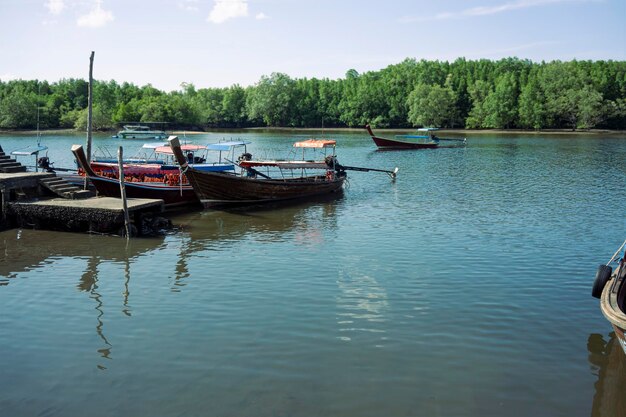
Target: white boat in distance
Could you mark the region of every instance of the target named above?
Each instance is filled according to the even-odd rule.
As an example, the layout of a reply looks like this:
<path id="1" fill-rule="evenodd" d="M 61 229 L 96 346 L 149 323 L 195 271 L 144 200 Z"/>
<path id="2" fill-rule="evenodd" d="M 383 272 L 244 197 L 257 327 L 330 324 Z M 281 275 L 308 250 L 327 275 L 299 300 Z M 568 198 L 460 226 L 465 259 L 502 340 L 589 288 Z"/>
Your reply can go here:
<path id="1" fill-rule="evenodd" d="M 120 130 L 114 137 L 118 138 L 129 139 L 164 139 L 168 138 L 168 134 L 163 130 L 158 129 L 154 129 L 147 125 L 143 124 L 129 124 L 123 126 L 123 130 Z M 151 124 L 157 124 L 156 122 Z M 164 124 L 163 122 L 158 124 Z"/>

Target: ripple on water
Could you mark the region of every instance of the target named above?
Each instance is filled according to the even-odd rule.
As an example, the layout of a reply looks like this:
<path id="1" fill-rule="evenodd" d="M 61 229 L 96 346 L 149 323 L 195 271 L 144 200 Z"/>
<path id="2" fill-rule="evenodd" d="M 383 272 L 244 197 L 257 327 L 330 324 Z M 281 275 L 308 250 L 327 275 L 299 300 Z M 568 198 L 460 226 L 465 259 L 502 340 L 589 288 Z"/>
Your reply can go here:
<path id="1" fill-rule="evenodd" d="M 624 155 L 624 140 L 568 140 L 532 137 L 471 137 L 466 147 L 419 152 L 375 152 L 369 139 L 347 134 L 337 136 L 346 146 L 345 165 L 401 169 L 395 183 L 384 174 L 350 172 L 350 186 L 341 198 L 255 210 L 194 212 L 172 216 L 178 230 L 161 238 L 130 240 L 23 230 L 0 232 L 0 369 L 0 402 L 8 415 L 200 415 L 209 410 L 216 415 L 360 415 L 504 415 L 519 416 L 579 415 L 606 384 L 608 352 L 588 348 L 590 334 L 609 335 L 610 327 L 589 295 L 596 265 L 607 260 L 624 238 L 624 170 L 607 168 L 613 156 Z M 284 149 L 284 137 L 254 133 L 255 148 Z M 609 400 L 608 413 L 618 410 Z"/>

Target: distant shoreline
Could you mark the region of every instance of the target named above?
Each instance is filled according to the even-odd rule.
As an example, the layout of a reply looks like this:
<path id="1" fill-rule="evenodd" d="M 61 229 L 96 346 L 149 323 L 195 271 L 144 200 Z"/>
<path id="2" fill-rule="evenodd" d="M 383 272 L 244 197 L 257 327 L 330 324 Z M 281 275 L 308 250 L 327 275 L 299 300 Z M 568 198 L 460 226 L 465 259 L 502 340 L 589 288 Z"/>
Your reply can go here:
<path id="1" fill-rule="evenodd" d="M 468 135 L 516 134 L 533 135 L 626 135 L 626 130 L 593 129 L 589 130 L 553 129 L 533 130 L 511 129 L 450 129 L 443 128 L 438 131 L 444 133 Z M 296 132 L 362 132 L 366 133 L 364 128 L 301 128 L 279 127 L 254 127 L 250 128 L 212 128 L 205 131 L 179 130 L 175 130 L 170 133 L 173 135 L 195 135 L 216 132 L 267 131 Z M 40 134 L 81 134 L 86 135 L 86 132 L 82 132 L 71 129 L 48 129 L 39 131 Z M 1 134 L 37 135 L 37 130 L 11 130 L 5 129 L 0 131 Z M 416 128 L 374 128 L 375 132 L 410 132 L 416 130 Z M 93 134 L 113 134 L 117 132 L 114 130 L 110 131 L 105 131 L 93 132 Z"/>

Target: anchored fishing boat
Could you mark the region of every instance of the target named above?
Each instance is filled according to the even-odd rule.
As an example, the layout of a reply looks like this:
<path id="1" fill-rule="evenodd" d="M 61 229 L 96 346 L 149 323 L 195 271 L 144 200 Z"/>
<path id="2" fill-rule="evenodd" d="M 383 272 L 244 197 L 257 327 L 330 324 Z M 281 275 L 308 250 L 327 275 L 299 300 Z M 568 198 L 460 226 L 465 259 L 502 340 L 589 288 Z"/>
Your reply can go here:
<path id="1" fill-rule="evenodd" d="M 419 128 L 417 132 L 424 132 L 424 134 L 418 135 L 397 135 L 393 138 L 383 138 L 374 134 L 369 124 L 365 126 L 365 127 L 374 142 L 379 148 L 392 149 L 430 149 L 439 147 L 439 141 L 454 141 L 466 143 L 466 138 L 461 139 L 443 138 L 439 137 L 434 133 L 440 129 L 431 127 Z"/>
<path id="2" fill-rule="evenodd" d="M 32 167 L 36 173 L 40 167 L 44 171 L 50 168 L 49 160 L 47 156 L 39 157 L 40 152 L 48 151 L 48 147 L 39 143 L 36 145 L 31 145 L 21 149 L 15 150 L 10 153 L 12 156 L 19 157 L 34 157 L 34 162 Z"/>
<path id="3" fill-rule="evenodd" d="M 158 199 L 163 200 L 166 209 L 198 203 L 196 195 L 184 176 L 180 175 L 179 170 L 174 173 L 159 177 L 139 176 L 135 173 L 129 175 L 125 172 L 125 178 L 124 185 L 127 197 L 131 198 Z M 81 169 L 87 176 L 97 191 L 98 195 L 109 197 L 121 198 L 120 180 L 117 175 L 106 176 L 95 172 L 87 161 L 82 145 L 73 145 L 71 149 Z"/>
<path id="4" fill-rule="evenodd" d="M 350 169 L 380 171 L 385 172 L 395 177 L 397 170 L 391 171 L 342 166 L 337 163 L 334 140 L 308 140 L 295 143 L 293 147 L 307 149 L 331 149 L 331 153 L 326 155 L 322 160 L 253 160 L 251 154 L 245 153 L 237 160 L 242 172 L 237 174 L 201 171 L 189 164 L 182 151 L 177 137 L 170 137 L 169 143 L 182 170 L 186 175 L 202 204 L 206 207 L 255 204 L 300 199 L 340 192 L 347 176 L 345 171 Z"/>
<path id="5" fill-rule="evenodd" d="M 188 159 L 184 155 L 177 137 L 170 137 L 169 144 L 182 170 L 189 180 L 201 203 L 206 207 L 255 204 L 288 200 L 310 197 L 338 192 L 342 189 L 346 176 L 337 174 L 332 167 L 324 167 L 321 174 L 308 172 L 313 169 L 321 170 L 318 166 L 304 164 L 297 167 L 288 168 L 281 165 L 282 161 L 256 161 L 256 164 L 241 165 L 244 160 L 252 161 L 251 155 L 247 153 L 242 154 L 239 164 L 243 169 L 242 173 L 235 174 L 220 172 L 201 171 L 188 163 Z M 268 167 L 272 166 L 279 169 L 280 174 L 274 177 L 257 170 L 261 166 Z M 295 169 L 299 170 L 299 175 L 291 176 L 285 176 L 285 169 L 291 170 Z"/>
<path id="6" fill-rule="evenodd" d="M 163 199 L 166 210 L 180 206 L 199 203 L 197 197 L 186 176 L 180 172 L 179 166 L 172 161 L 168 163 L 143 163 L 139 161 L 135 163 L 123 163 L 124 181 L 127 196 L 131 198 Z M 230 141 L 204 145 L 197 145 L 185 144 L 186 157 L 193 167 L 201 171 L 224 172 L 234 173 L 235 167 L 234 162 L 228 162 L 228 158 L 234 158 L 234 153 L 238 149 L 245 148 L 249 141 Z M 88 176 L 99 195 L 120 198 L 119 163 L 109 162 L 95 162 L 87 163 L 87 158 L 81 145 L 74 145 L 72 149 L 82 174 Z M 162 155 L 166 159 L 174 157 L 171 148 L 161 144 L 149 144 L 147 148 L 153 148 L 156 156 Z M 210 162 L 205 161 L 211 152 L 217 152 L 216 160 Z"/>
<path id="7" fill-rule="evenodd" d="M 169 136 L 167 134 L 164 130 L 158 129 L 152 129 L 150 126 L 142 124 L 136 124 L 130 125 L 123 125 L 123 130 L 121 130 L 113 137 L 117 138 L 128 139 L 165 139 Z M 161 125 L 166 123 L 160 123 L 154 122 L 150 124 L 157 125 Z"/>
<path id="8" fill-rule="evenodd" d="M 610 322 L 625 353 L 626 353 L 626 338 L 625 334 L 626 330 L 626 253 L 622 252 L 626 245 L 626 240 L 624 242 L 607 263 L 599 266 L 597 271 L 592 290 L 592 296 L 601 299 L 601 310 L 606 319 Z M 612 264 L 617 265 L 613 272 Z M 620 253 L 623 254 L 620 260 Z"/>
<path id="9" fill-rule="evenodd" d="M 236 152 L 243 148 L 244 152 L 248 141 L 225 141 L 207 145 L 187 144 L 180 145 L 185 154 L 189 164 L 200 170 L 207 171 L 235 171 L 235 166 L 232 161 Z M 146 143 L 141 148 L 151 150 L 151 154 L 144 157 L 134 157 L 123 161 L 125 175 L 140 179 L 145 178 L 161 180 L 164 176 L 173 175 L 178 177 L 179 167 L 174 160 L 173 154 L 169 145 L 162 143 Z M 119 169 L 117 159 L 112 156 L 92 160 L 90 164 L 91 168 L 96 174 L 101 176 L 117 178 Z M 216 155 L 212 159 L 210 155 Z"/>

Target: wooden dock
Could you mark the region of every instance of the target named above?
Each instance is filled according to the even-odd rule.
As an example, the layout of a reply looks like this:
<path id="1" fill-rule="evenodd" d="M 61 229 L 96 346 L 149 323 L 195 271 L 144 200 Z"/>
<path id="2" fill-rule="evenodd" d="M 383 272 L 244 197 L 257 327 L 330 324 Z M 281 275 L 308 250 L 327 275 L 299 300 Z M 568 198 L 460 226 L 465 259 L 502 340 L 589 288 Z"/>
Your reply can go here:
<path id="1" fill-rule="evenodd" d="M 61 185 L 54 173 L 18 172 L 20 173 L 0 173 L 0 191 L 2 197 L 0 229 L 15 227 L 29 227 L 37 229 L 56 230 L 76 232 L 88 232 L 121 234 L 124 224 L 124 213 L 122 200 L 117 198 L 103 197 L 89 197 L 86 192 L 75 187 L 71 189 L 66 185 Z M 146 234 L 142 232 L 160 225 L 165 221 L 158 215 L 164 211 L 164 201 L 157 199 L 128 199 L 127 207 L 133 228 L 131 232 L 137 235 Z"/>

